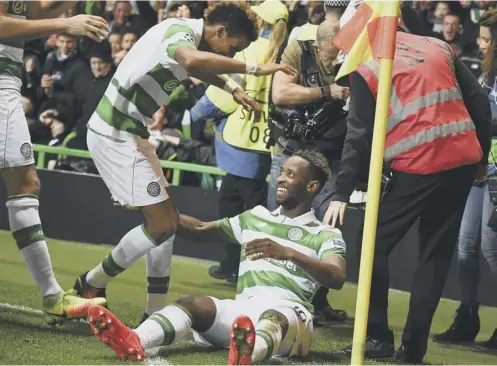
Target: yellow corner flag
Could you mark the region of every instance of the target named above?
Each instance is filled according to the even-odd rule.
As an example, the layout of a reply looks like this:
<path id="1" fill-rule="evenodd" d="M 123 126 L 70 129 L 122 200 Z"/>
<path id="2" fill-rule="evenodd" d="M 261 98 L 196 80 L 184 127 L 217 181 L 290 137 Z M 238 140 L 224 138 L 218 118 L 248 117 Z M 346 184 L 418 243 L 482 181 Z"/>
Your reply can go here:
<path id="1" fill-rule="evenodd" d="M 350 20 L 346 23 L 331 43 L 347 54 L 336 79 L 353 72 L 363 63 L 373 59 L 380 59 L 380 71 L 370 165 L 370 171 L 368 179 L 368 194 L 366 206 L 361 258 L 360 265 L 353 340 L 351 365 L 363 365 L 370 299 L 372 275 L 380 193 L 387 123 L 391 90 L 393 61 L 395 53 L 396 36 L 400 15 L 400 1 L 389 1 L 364 1 Z"/>
<path id="2" fill-rule="evenodd" d="M 360 5 L 355 13 L 352 17 L 340 30 L 333 40 L 332 44 L 347 54 L 347 56 L 336 78 L 338 79 L 355 71 L 359 65 L 372 59 L 381 58 L 393 59 L 395 51 L 395 40 L 392 44 L 391 35 L 395 36 L 399 22 L 400 16 L 400 4 L 398 0 L 375 1 L 370 1 L 366 0 Z"/>

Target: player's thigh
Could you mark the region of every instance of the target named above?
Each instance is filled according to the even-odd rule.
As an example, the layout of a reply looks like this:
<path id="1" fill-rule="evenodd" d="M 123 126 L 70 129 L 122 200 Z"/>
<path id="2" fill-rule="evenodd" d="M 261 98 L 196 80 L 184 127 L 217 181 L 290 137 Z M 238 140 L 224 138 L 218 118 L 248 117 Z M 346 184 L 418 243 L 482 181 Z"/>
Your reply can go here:
<path id="1" fill-rule="evenodd" d="M 169 184 L 164 176 L 160 161 L 156 154 L 156 149 L 146 140 L 135 136 L 134 141 L 136 148 L 136 161 L 134 170 L 133 187 L 133 198 L 137 207 L 143 207 L 153 205 L 168 200 L 170 197 L 167 188 Z M 164 203 L 161 207 L 167 207 Z"/>
<path id="2" fill-rule="evenodd" d="M 211 297 L 215 303 L 216 309 L 216 316 L 213 324 L 210 329 L 205 332 L 200 333 L 194 332 L 194 337 L 197 342 L 223 348 L 228 348 L 230 339 L 229 336 L 232 324 L 238 316 L 246 314 L 249 309 L 240 301 L 228 299 L 219 299 Z"/>
<path id="3" fill-rule="evenodd" d="M 109 190 L 112 198 L 117 204 L 124 206 L 128 205 L 132 206 L 132 177 L 135 161 L 135 155 L 132 147 L 128 141 L 110 136 L 105 136 L 99 133 L 89 129 L 87 133 L 87 141 L 88 149 L 100 176 Z"/>
<path id="4" fill-rule="evenodd" d="M 151 206 L 167 200 L 169 196 L 166 190 L 168 184 L 162 172 L 159 161 L 152 146 L 140 147 L 135 139 L 131 137 L 119 138 L 102 135 L 90 129 L 88 133 L 87 142 L 89 150 L 100 175 L 111 193 L 113 201 L 126 208 L 137 208 Z M 140 139 L 140 144 L 144 145 L 145 141 Z"/>
<path id="5" fill-rule="evenodd" d="M 40 183 L 35 166 L 31 164 L 32 165 L 9 168 L 0 169 L 0 176 L 4 182 L 7 190 L 7 196 L 30 195 L 34 195 L 38 196 L 40 193 Z"/>
<path id="6" fill-rule="evenodd" d="M 313 323 L 312 316 L 305 307 L 296 303 L 286 302 L 273 305 L 273 310 L 274 310 L 284 315 L 288 322 L 288 329 L 282 341 L 279 349 L 275 354 L 276 356 L 283 357 L 290 357 L 295 356 L 299 357 L 306 356 L 310 349 L 312 341 Z"/>
<path id="7" fill-rule="evenodd" d="M 5 89 L 0 89 L 0 169 L 5 169 L 28 166 L 34 164 L 34 159 L 28 125 L 24 113 L 22 102 L 22 98 L 19 92 L 15 90 Z"/>

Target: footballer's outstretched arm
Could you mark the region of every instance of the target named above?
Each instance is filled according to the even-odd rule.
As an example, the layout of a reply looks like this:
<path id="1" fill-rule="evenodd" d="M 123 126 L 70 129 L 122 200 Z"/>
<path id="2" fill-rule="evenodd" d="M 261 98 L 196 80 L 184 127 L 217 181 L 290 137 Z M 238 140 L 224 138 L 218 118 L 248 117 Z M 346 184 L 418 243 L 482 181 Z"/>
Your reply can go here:
<path id="1" fill-rule="evenodd" d="M 208 84 L 213 85 L 219 88 L 224 90 L 230 94 L 232 94 L 234 100 L 239 104 L 248 109 L 250 109 L 256 112 L 260 112 L 261 110 L 259 103 L 254 99 L 250 97 L 240 88 L 238 84 L 231 80 L 229 81 L 224 77 L 220 75 L 209 73 L 194 71 L 190 75 Z"/>
<path id="2" fill-rule="evenodd" d="M 203 222 L 195 218 L 188 216 L 180 214 L 179 223 L 176 234 L 184 238 L 185 239 L 197 242 L 207 242 L 211 243 L 222 242 L 225 240 L 218 229 L 218 221 L 208 222 Z"/>
<path id="3" fill-rule="evenodd" d="M 21 19 L 7 16 L 7 5 L 4 1 L 0 0 L 0 40 L 17 39 L 28 39 L 44 37 L 56 32 L 66 32 L 75 35 L 84 35 L 89 37 L 98 42 L 107 36 L 109 30 L 107 22 L 103 18 L 89 15 L 80 15 L 69 18 L 63 18 L 35 20 Z"/>
<path id="4" fill-rule="evenodd" d="M 177 48 L 174 53 L 175 60 L 189 73 L 199 72 L 202 73 L 225 74 L 242 74 L 251 73 L 257 76 L 271 75 L 279 71 L 281 71 L 287 74 L 296 75 L 297 71 L 287 65 L 271 63 L 272 64 L 264 64 L 252 65 L 240 60 L 236 60 L 209 52 L 200 51 L 192 47 L 184 46 Z M 253 68 L 250 66 L 256 66 Z"/>
<path id="5" fill-rule="evenodd" d="M 192 71 L 194 72 L 189 73 L 189 75 L 206 83 L 210 85 L 213 85 L 221 89 L 225 89 L 228 92 L 232 93 L 237 86 L 238 88 L 238 85 L 233 85 L 233 90 L 227 90 L 226 86 L 227 80 L 224 76 L 214 74 L 210 73 L 201 72 L 197 71 Z"/>
<path id="6" fill-rule="evenodd" d="M 50 1 L 40 0 L 38 1 L 28 1 L 27 3 L 28 17 L 31 19 L 44 19 L 55 18 L 61 15 L 65 12 L 71 8 L 76 5 L 73 1 Z"/>

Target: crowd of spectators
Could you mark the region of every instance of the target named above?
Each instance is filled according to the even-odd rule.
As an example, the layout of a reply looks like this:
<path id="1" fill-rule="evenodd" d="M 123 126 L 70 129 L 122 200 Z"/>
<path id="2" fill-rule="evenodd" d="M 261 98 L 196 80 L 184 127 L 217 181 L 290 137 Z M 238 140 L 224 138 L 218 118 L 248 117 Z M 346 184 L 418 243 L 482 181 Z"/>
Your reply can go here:
<path id="1" fill-rule="evenodd" d="M 74 3 L 74 7 L 62 16 L 66 17 L 81 13 L 103 16 L 109 23 L 111 31 L 107 40 L 101 43 L 94 42 L 87 38 L 77 38 L 65 33 L 54 34 L 46 38 L 29 41 L 25 46 L 22 94 L 25 112 L 28 119 L 33 143 L 82 149 L 86 149 L 86 125 L 119 64 L 129 50 L 148 29 L 159 22 L 171 17 L 202 18 L 206 8 L 217 1 L 80 1 Z M 449 43 L 456 53 L 476 76 L 480 77 L 482 59 L 478 45 L 478 22 L 483 13 L 496 4 L 491 1 L 403 1 L 402 13 L 405 26 L 413 33 L 440 38 Z M 197 80 L 192 79 L 177 89 L 174 100 L 150 128 L 153 136 L 168 135 L 166 139 L 160 138 L 157 146 L 159 158 L 215 165 L 213 121 L 193 124 L 186 134 L 182 126 L 190 126 L 189 111 L 205 92 L 206 86 Z M 289 10 L 289 30 L 306 23 L 319 24 L 324 20 L 325 13 L 322 1 L 285 0 L 285 4 Z M 91 162 L 71 159 L 61 161 L 56 159 L 56 168 L 95 172 Z M 250 1 L 254 4 L 260 1 Z"/>

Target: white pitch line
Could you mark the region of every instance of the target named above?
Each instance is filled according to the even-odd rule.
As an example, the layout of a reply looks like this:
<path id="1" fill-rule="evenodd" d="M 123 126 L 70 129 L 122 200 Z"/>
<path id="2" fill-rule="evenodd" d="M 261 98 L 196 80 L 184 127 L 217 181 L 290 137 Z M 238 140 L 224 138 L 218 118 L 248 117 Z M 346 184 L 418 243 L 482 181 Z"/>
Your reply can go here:
<path id="1" fill-rule="evenodd" d="M 160 348 L 161 347 L 156 347 L 148 349 L 145 352 L 145 357 L 146 355 L 145 361 L 147 365 L 173 365 L 171 362 L 159 356 L 157 356 L 159 352 Z"/>
<path id="2" fill-rule="evenodd" d="M 11 304 L 7 303 L 0 303 L 0 309 L 12 310 L 29 314 L 34 315 L 44 315 L 43 311 L 22 305 Z"/>

